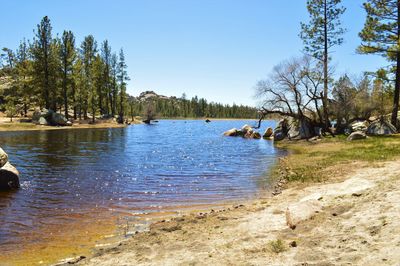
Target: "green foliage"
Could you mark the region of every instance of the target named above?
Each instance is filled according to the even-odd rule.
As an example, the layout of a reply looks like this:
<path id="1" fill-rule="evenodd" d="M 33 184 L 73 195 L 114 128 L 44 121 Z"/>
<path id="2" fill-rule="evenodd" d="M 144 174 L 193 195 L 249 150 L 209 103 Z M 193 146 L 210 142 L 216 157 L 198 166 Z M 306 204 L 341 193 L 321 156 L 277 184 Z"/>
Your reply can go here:
<path id="1" fill-rule="evenodd" d="M 399 40 L 398 27 L 398 0 L 368 0 L 363 5 L 367 15 L 364 27 L 359 35 L 363 42 L 358 49 L 359 53 L 374 54 L 380 54 L 390 60 L 395 60 L 396 56 L 399 51 L 398 40 Z"/>
<path id="2" fill-rule="evenodd" d="M 269 246 L 271 251 L 277 254 L 281 253 L 287 250 L 287 246 L 286 248 L 284 241 L 280 240 L 282 239 L 277 239 L 277 240 L 269 242 Z"/>
<path id="3" fill-rule="evenodd" d="M 119 55 L 119 60 L 117 70 L 117 77 L 119 84 L 120 89 L 119 100 L 119 112 L 118 110 L 119 115 L 118 119 L 119 123 L 123 123 L 124 119 L 124 113 L 126 97 L 126 83 L 129 79 L 127 72 L 127 66 L 125 60 L 125 56 L 123 50 L 124 49 L 121 49 Z"/>
<path id="4" fill-rule="evenodd" d="M 301 23 L 301 31 L 300 36 L 305 45 L 305 51 L 309 54 L 321 60 L 328 56 L 324 50 L 343 43 L 343 39 L 342 37 L 346 30 L 341 25 L 340 16 L 347 10 L 342 6 L 340 6 L 341 0 L 307 0 L 307 9 L 310 16 L 310 20 L 308 24 L 304 23 Z"/>
<path id="5" fill-rule="evenodd" d="M 37 25 L 37 29 L 35 33 L 35 37 L 31 48 L 33 59 L 33 76 L 35 80 L 35 89 L 41 94 L 40 105 L 44 104 L 47 109 L 56 109 L 57 94 L 56 87 L 57 89 L 58 64 L 57 43 L 52 36 L 52 28 L 49 17 L 45 16 L 42 20 L 40 24 Z"/>
<path id="6" fill-rule="evenodd" d="M 358 48 L 358 52 L 366 54 L 377 54 L 381 55 L 390 61 L 394 61 L 395 65 L 391 67 L 390 72 L 395 74 L 396 81 L 393 98 L 393 105 L 391 122 L 397 127 L 397 115 L 399 107 L 400 87 L 400 48 L 399 43 L 400 39 L 399 6 L 399 1 L 395 0 L 369 0 L 364 3 L 364 8 L 367 14 L 367 15 L 364 27 L 359 35 L 363 43 Z"/>
<path id="7" fill-rule="evenodd" d="M 73 79 L 72 77 L 74 62 L 76 58 L 75 43 L 75 37 L 71 31 L 64 31 L 61 39 L 60 48 L 60 57 L 62 69 L 62 89 L 64 105 L 64 109 L 66 118 L 68 119 L 69 115 L 68 111 L 69 107 L 68 102 L 69 90 L 71 90 Z"/>
<path id="8" fill-rule="evenodd" d="M 249 118 L 253 119 L 257 118 L 258 112 L 256 108 L 240 105 L 233 104 L 232 106 L 211 102 L 209 103 L 204 99 L 196 96 L 189 100 L 184 97 L 180 98 L 173 97 L 169 98 L 152 98 L 146 101 L 139 101 L 132 97 L 129 98 L 128 103 L 130 107 L 129 112 L 129 116 L 142 116 L 147 117 L 147 113 L 149 102 L 152 110 L 151 113 L 160 118 L 206 118 L 204 117 L 213 118 Z"/>

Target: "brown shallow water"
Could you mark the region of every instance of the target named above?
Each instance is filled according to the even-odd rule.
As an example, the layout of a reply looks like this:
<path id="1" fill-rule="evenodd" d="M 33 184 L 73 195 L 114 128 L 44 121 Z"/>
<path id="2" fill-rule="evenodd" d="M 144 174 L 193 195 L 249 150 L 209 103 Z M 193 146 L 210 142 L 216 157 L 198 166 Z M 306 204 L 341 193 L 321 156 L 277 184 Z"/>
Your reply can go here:
<path id="1" fill-rule="evenodd" d="M 267 180 L 264 174 L 282 152 L 275 149 L 271 142 L 263 140 L 246 140 L 238 138 L 223 138 L 220 133 L 229 128 L 239 127 L 252 121 L 220 121 L 207 124 L 201 121 L 161 121 L 157 126 L 138 125 L 126 128 L 69 130 L 26 132 L 0 132 L 1 147 L 9 153 L 10 160 L 21 172 L 21 189 L 16 192 L 0 192 L 0 265 L 48 264 L 57 261 L 61 258 L 77 256 L 88 251 L 95 246 L 111 241 L 109 236 L 120 236 L 144 229 L 142 225 L 155 218 L 170 215 L 192 206 L 204 206 L 253 197 L 267 186 Z M 264 126 L 274 126 L 271 121 Z"/>

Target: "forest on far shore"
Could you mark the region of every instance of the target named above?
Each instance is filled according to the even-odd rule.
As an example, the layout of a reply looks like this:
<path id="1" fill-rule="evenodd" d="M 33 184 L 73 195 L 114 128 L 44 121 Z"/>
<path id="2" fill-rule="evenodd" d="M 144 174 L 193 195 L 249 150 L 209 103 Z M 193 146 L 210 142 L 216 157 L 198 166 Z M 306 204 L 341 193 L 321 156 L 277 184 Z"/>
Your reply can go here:
<path id="1" fill-rule="evenodd" d="M 115 118 L 121 123 L 128 119 L 137 116 L 149 116 L 163 118 L 198 118 L 202 117 L 221 118 L 257 118 L 257 108 L 241 105 L 227 105 L 211 102 L 196 96 L 188 100 L 184 94 L 181 98 L 173 97 L 153 97 L 142 99 L 127 94 L 127 81 L 131 80 L 128 75 L 124 52 L 122 48 L 117 52 L 113 51 L 107 39 L 98 44 L 93 35 L 87 35 L 78 46 L 73 32 L 65 30 L 60 37 L 53 35 L 50 19 L 45 15 L 34 31 L 34 38 L 30 40 L 23 39 L 15 50 L 6 47 L 2 48 L 0 56 L 0 110 L 6 113 L 8 117 L 21 116 L 25 117 L 36 109 L 43 109 L 52 110 L 63 114 L 66 119 L 78 119 Z"/>

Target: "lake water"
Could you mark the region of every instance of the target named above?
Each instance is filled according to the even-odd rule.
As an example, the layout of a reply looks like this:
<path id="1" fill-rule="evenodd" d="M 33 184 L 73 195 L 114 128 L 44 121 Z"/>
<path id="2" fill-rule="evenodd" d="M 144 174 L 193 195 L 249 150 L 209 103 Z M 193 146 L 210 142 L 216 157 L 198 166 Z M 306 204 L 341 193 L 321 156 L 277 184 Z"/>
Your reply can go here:
<path id="1" fill-rule="evenodd" d="M 214 121 L 208 124 L 202 121 L 180 121 L 161 120 L 158 124 L 150 126 L 144 125 L 134 125 L 126 128 L 106 129 L 88 129 L 0 133 L 0 145 L 9 154 L 10 160 L 21 172 L 21 189 L 15 192 L 0 192 L 0 246 L 4 255 L 0 259 L 9 259 L 13 256 L 18 256 L 16 249 L 23 255 L 40 248 L 45 249 L 58 245 L 61 250 L 67 241 L 79 243 L 98 237 L 102 228 L 108 228 L 125 217 L 131 217 L 152 212 L 173 211 L 186 205 L 205 204 L 214 204 L 220 202 L 253 197 L 267 186 L 266 173 L 270 167 L 283 152 L 274 148 L 272 141 L 224 137 L 221 134 L 226 130 L 246 124 L 254 125 L 256 121 Z M 263 125 L 261 132 L 267 127 L 276 125 L 274 121 L 266 121 Z"/>

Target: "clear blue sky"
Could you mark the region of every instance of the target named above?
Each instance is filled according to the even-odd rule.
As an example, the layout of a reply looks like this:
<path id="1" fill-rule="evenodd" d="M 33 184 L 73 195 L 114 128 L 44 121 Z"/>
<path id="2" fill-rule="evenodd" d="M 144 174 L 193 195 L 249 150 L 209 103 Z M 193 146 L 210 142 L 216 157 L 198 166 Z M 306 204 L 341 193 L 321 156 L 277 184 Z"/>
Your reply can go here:
<path id="1" fill-rule="evenodd" d="M 308 17 L 305 5 L 307 0 L 121 0 L 0 0 L 0 46 L 15 49 L 22 38 L 32 39 L 34 29 L 44 15 L 48 15 L 51 20 L 54 33 L 61 33 L 65 29 L 74 31 L 79 44 L 85 35 L 93 34 L 99 43 L 107 38 L 115 51 L 123 47 L 125 51 L 131 79 L 128 86 L 128 92 L 135 95 L 145 90 L 154 90 L 159 94 L 181 96 L 184 91 L 189 98 L 195 95 L 216 102 L 255 105 L 254 88 L 256 81 L 266 77 L 273 66 L 284 60 L 301 54 L 302 43 L 298 36 L 300 21 L 305 21 Z M 386 63 L 380 57 L 355 54 L 355 50 L 360 41 L 357 35 L 363 25 L 365 17 L 362 7 L 362 0 L 344 0 L 347 11 L 343 19 L 344 26 L 348 28 L 344 45 L 334 50 L 333 57 L 337 75 L 344 73 L 358 74 L 366 70 L 375 70 Z"/>

